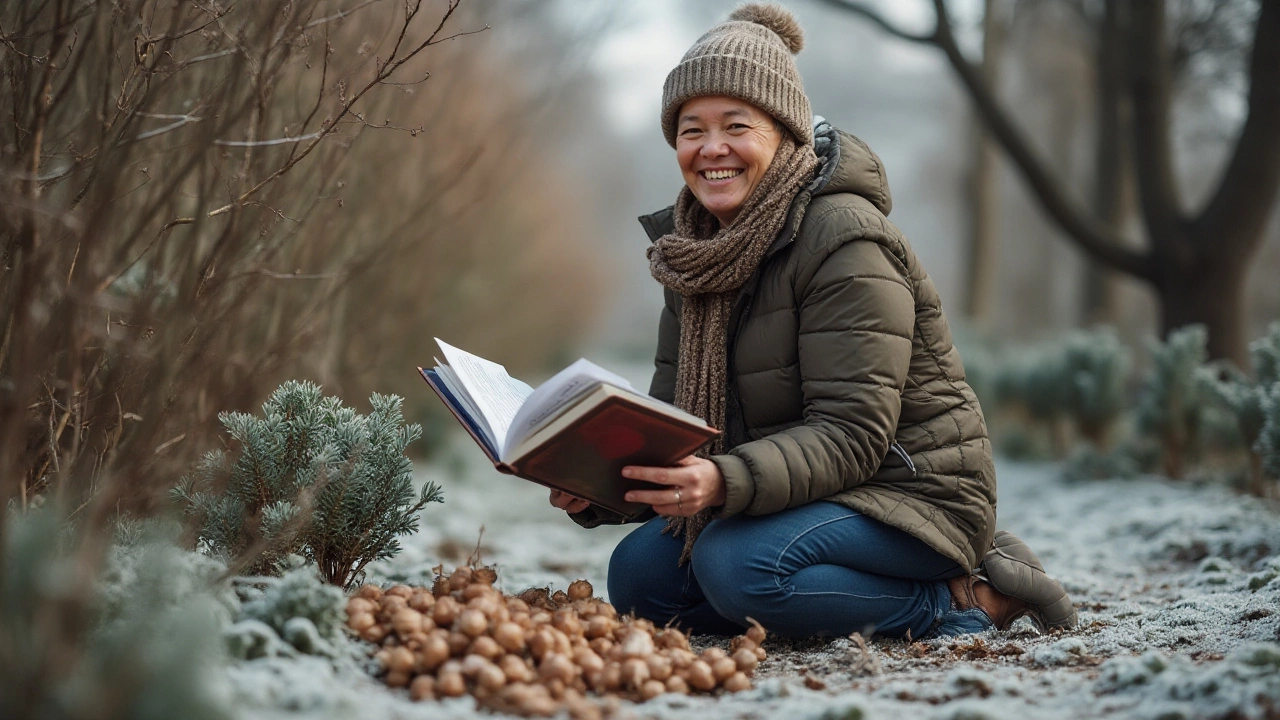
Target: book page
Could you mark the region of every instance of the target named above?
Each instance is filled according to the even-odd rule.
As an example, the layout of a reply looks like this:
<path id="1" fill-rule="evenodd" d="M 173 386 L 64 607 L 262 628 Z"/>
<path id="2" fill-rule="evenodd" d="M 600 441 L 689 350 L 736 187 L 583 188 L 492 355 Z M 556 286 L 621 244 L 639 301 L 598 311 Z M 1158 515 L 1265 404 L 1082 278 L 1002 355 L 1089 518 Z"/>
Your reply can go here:
<path id="1" fill-rule="evenodd" d="M 498 449 L 492 438 L 491 433 L 469 400 L 464 400 L 460 393 L 464 392 L 455 377 L 452 381 L 445 378 L 445 373 L 452 374 L 446 365 L 437 360 L 437 366 L 432 370 L 418 368 L 420 373 L 444 403 L 449 408 L 482 448 L 487 456 L 496 464 L 500 462 Z"/>
<path id="2" fill-rule="evenodd" d="M 459 406 L 457 410 L 465 415 L 485 437 L 490 447 L 496 451 L 501 445 L 495 437 L 493 431 L 466 389 L 450 366 L 436 359 L 435 371 L 439 380 L 451 394 Z"/>
<path id="3" fill-rule="evenodd" d="M 534 391 L 529 385 L 509 376 L 503 366 L 452 346 L 436 338 L 451 369 L 480 413 L 500 448 L 504 446 L 509 427 L 526 399 Z"/>
<path id="4" fill-rule="evenodd" d="M 508 460 L 507 451 L 519 444 L 526 438 L 559 414 L 575 400 L 602 384 L 608 384 L 635 393 L 629 382 L 623 378 L 585 359 L 579 359 L 540 385 L 525 401 L 523 406 L 513 420 L 502 446 L 503 460 Z"/>

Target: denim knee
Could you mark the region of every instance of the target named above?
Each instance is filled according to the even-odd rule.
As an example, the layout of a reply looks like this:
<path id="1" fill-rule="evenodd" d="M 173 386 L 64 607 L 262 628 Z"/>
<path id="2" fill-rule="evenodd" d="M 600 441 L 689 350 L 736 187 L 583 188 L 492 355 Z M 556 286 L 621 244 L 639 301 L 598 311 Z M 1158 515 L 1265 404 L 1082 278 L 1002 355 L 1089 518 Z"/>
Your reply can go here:
<path id="1" fill-rule="evenodd" d="M 633 612 L 644 599 L 645 577 L 649 564 L 646 559 L 645 543 L 639 536 L 645 528 L 639 528 L 623 538 L 615 548 L 610 559 L 607 577 L 607 584 L 609 600 L 620 613 Z"/>
<path id="2" fill-rule="evenodd" d="M 737 523 L 730 519 L 709 524 L 698 538 L 692 553 L 693 571 L 709 603 L 723 617 L 745 626 L 749 617 L 770 626 L 774 609 L 779 609 L 779 601 L 786 595 L 775 572 L 770 572 L 764 558 L 759 555 L 761 548 L 737 531 Z"/>

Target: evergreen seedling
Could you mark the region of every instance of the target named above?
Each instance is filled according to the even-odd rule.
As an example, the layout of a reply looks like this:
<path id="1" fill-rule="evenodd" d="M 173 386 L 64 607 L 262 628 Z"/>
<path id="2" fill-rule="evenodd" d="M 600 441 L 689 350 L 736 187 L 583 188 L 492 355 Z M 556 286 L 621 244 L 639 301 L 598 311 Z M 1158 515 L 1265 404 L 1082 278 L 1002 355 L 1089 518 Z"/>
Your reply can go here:
<path id="1" fill-rule="evenodd" d="M 1191 325 L 1172 331 L 1165 343 L 1150 342 L 1151 367 L 1143 381 L 1137 404 L 1136 423 L 1140 433 L 1154 441 L 1159 450 L 1163 471 L 1171 478 L 1183 478 L 1189 460 L 1199 448 L 1201 421 L 1211 395 L 1210 385 L 1211 373 L 1205 366 L 1207 355 L 1207 331 L 1203 325 Z"/>
<path id="2" fill-rule="evenodd" d="M 1272 322 L 1267 335 L 1251 344 L 1250 349 L 1257 379 L 1259 408 L 1263 420 L 1257 438 L 1252 447 L 1262 472 L 1276 480 L 1280 480 L 1280 322 Z M 1261 473 L 1254 477 L 1258 483 L 1262 483 Z"/>
<path id="3" fill-rule="evenodd" d="M 1268 334 L 1250 344 L 1250 353 L 1255 372 L 1255 379 L 1250 377 L 1232 365 L 1225 363 L 1216 366 L 1216 376 L 1209 386 L 1216 402 L 1230 414 L 1250 455 L 1252 492 L 1257 495 L 1263 495 L 1266 483 L 1264 473 L 1280 478 L 1280 473 L 1266 469 L 1268 452 L 1262 441 L 1268 418 L 1268 394 L 1280 384 L 1280 322 L 1271 323 Z"/>
<path id="4" fill-rule="evenodd" d="M 1094 330 L 1069 334 L 1062 347 L 1060 364 L 1065 414 L 1073 420 L 1079 434 L 1101 449 L 1108 447 L 1111 429 L 1126 405 L 1125 390 L 1131 359 L 1113 328 L 1099 328 Z"/>
<path id="5" fill-rule="evenodd" d="M 1065 455 L 1068 444 L 1067 429 L 1074 426 L 1076 434 L 1088 440 L 1102 450 L 1108 446 L 1112 428 L 1125 407 L 1125 389 L 1130 363 L 1128 353 L 1112 328 L 1098 329 L 1071 333 L 1061 342 L 1035 350 L 1011 362 L 997 383 L 999 399 L 1023 407 L 1032 420 L 1043 424 L 1051 430 L 1055 448 L 1059 456 Z"/>
<path id="6" fill-rule="evenodd" d="M 403 451 L 422 434 L 419 424 L 404 425 L 399 396 L 371 395 L 372 413 L 363 417 L 334 397 L 323 397 L 318 385 L 290 380 L 276 390 L 264 405 L 262 418 L 242 413 L 224 413 L 218 416 L 240 452 L 233 460 L 225 451 L 210 452 L 173 492 L 196 523 L 198 545 L 212 553 L 239 560 L 255 574 L 277 574 L 283 558 L 294 552 L 317 564 L 324 580 L 344 588 L 354 582 L 369 562 L 394 556 L 400 549 L 398 537 L 417 530 L 417 513 L 428 503 L 443 500 L 439 487 L 429 481 L 415 497 L 411 482 L 412 464 Z"/>
<path id="7" fill-rule="evenodd" d="M 1273 479 L 1280 479 L 1280 381 L 1272 383 L 1262 394 L 1261 403 L 1264 421 L 1254 448 L 1258 458 L 1261 471 Z"/>
<path id="8" fill-rule="evenodd" d="M 999 405 L 1013 410 L 1026 419 L 1010 431 L 1003 442 L 1004 450 L 1022 457 L 1035 457 L 1035 433 L 1026 432 L 1030 428 L 1043 428 L 1052 442 L 1054 453 L 1060 457 L 1066 453 L 1066 442 L 1061 431 L 1062 410 L 1065 404 L 1065 393 L 1061 380 L 1062 374 L 1061 355 L 1044 347 L 1018 352 L 1007 360 L 992 381 L 993 395 Z"/>

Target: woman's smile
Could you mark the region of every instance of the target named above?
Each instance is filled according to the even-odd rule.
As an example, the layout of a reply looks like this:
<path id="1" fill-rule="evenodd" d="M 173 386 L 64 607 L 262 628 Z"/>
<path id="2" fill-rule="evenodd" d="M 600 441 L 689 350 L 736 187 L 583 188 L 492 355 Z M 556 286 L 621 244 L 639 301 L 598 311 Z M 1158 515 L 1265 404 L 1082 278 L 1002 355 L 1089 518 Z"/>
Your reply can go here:
<path id="1" fill-rule="evenodd" d="M 700 171 L 700 173 L 706 180 L 714 182 L 719 181 L 727 181 L 740 176 L 744 171 L 740 169 L 712 169 Z"/>

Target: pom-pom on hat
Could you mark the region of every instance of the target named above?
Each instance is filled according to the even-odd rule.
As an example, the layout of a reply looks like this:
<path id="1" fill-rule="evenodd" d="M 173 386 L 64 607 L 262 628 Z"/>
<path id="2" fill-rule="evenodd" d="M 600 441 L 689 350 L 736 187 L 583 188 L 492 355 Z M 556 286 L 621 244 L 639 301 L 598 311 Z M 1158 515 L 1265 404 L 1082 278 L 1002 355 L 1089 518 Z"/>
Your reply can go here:
<path id="1" fill-rule="evenodd" d="M 713 28 L 697 40 L 667 77 L 664 84 L 661 121 L 665 137 L 670 145 L 676 146 L 677 113 L 684 103 L 694 97 L 719 95 L 738 98 L 757 106 L 788 127 L 801 144 L 811 144 L 813 140 L 811 107 L 793 58 L 803 47 L 803 33 L 793 15 L 777 4 L 751 3 L 740 7 L 731 14 L 728 21 Z"/>

